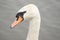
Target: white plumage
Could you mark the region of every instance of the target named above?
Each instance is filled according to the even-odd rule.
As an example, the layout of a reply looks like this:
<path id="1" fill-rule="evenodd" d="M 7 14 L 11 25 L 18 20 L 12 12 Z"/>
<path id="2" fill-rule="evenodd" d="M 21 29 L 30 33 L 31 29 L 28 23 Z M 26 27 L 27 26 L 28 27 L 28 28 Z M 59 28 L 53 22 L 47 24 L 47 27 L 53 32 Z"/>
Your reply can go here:
<path id="1" fill-rule="evenodd" d="M 40 17 L 40 13 L 38 9 L 37 6 L 35 6 L 34 4 L 29 4 L 23 7 L 20 10 L 18 10 L 18 12 L 16 13 L 23 12 L 23 11 L 26 11 L 26 13 L 23 15 L 23 17 L 25 21 L 26 19 L 29 19 L 30 20 L 29 31 L 28 32 L 26 40 L 38 40 L 38 37 L 39 37 L 40 23 L 41 23 L 41 17 Z M 12 28 L 14 25 L 12 25 Z M 13 24 L 14 24 L 14 23 Z"/>
<path id="2" fill-rule="evenodd" d="M 28 12 L 24 14 L 24 19 L 29 18 L 30 20 L 30 24 L 29 29 L 26 40 L 38 40 L 39 35 L 40 25 L 41 20 L 40 13 L 37 7 L 33 4 L 29 4 L 21 8 L 18 12 L 22 11 L 26 11 Z"/>

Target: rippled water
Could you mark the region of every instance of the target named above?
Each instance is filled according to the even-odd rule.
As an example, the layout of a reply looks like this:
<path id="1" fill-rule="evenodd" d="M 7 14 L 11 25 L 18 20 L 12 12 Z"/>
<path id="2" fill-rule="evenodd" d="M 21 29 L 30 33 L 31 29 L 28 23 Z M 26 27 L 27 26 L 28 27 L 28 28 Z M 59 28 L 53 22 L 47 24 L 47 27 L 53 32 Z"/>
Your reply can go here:
<path id="1" fill-rule="evenodd" d="M 36 5 L 37 5 L 40 11 L 41 17 L 42 18 L 41 27 L 39 38 L 39 40 L 60 40 L 60 0 L 0 0 L 0 40 L 26 40 L 27 33 L 28 31 L 29 21 L 24 21 L 20 24 L 16 25 L 18 26 L 13 29 L 11 29 L 9 28 L 11 23 L 14 21 L 16 13 L 19 9 L 25 5 L 30 4 L 28 3 L 32 3 Z M 27 23 L 26 24 L 26 22 L 27 22 Z"/>

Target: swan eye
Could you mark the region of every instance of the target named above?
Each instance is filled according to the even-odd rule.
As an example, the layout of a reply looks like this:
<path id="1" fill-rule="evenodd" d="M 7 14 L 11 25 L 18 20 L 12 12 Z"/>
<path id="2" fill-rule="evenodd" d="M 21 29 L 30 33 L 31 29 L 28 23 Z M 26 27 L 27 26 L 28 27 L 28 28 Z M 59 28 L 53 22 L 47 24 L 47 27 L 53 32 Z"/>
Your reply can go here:
<path id="1" fill-rule="evenodd" d="M 26 11 L 22 11 L 24 12 L 19 12 L 16 14 L 16 18 L 19 18 L 19 16 L 23 18 L 24 13 L 26 13 Z"/>

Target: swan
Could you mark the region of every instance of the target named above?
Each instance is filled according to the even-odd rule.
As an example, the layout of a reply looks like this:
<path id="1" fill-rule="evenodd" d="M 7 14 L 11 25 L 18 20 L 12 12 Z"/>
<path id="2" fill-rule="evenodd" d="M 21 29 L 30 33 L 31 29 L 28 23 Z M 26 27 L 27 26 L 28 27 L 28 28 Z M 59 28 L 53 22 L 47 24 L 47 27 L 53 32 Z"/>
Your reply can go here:
<path id="1" fill-rule="evenodd" d="M 29 4 L 25 6 L 18 10 L 17 12 L 15 21 L 11 24 L 11 28 L 13 28 L 18 24 L 22 22 L 24 20 L 29 19 L 30 23 L 29 22 L 30 26 L 29 24 L 29 29 L 26 40 L 38 40 L 40 27 L 41 21 L 40 13 L 39 10 L 36 5 L 32 4 Z"/>

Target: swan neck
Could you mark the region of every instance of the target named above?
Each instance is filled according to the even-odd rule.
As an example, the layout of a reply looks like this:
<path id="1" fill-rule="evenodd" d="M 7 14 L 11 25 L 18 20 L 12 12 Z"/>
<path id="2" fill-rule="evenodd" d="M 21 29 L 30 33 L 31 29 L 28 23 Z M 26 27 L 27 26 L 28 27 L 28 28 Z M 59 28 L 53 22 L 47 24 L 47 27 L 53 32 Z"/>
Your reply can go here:
<path id="1" fill-rule="evenodd" d="M 40 18 L 35 18 L 31 20 L 30 23 L 29 31 L 27 36 L 27 40 L 38 40 L 40 27 Z"/>

